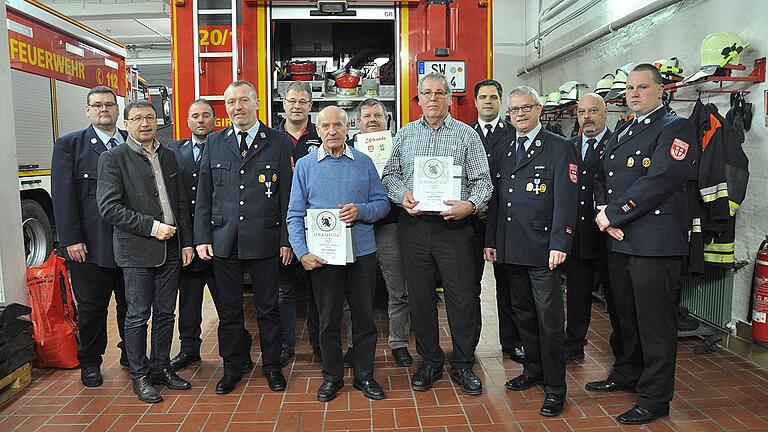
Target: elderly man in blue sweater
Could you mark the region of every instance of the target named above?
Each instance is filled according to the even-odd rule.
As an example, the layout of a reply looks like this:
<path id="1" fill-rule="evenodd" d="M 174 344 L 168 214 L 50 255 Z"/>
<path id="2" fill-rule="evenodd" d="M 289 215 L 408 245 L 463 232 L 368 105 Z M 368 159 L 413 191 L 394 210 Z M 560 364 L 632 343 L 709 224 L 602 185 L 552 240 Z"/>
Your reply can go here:
<path id="1" fill-rule="evenodd" d="M 298 160 L 295 167 L 287 217 L 289 240 L 302 265 L 310 273 L 320 317 L 320 345 L 322 353 L 322 371 L 324 380 L 317 393 L 317 399 L 323 403 L 333 399 L 344 385 L 343 378 L 344 373 L 340 326 L 344 298 L 350 305 L 353 324 L 353 338 L 355 353 L 353 361 L 354 375 L 353 386 L 370 399 L 379 400 L 385 397 L 383 390 L 373 377 L 374 358 L 377 334 L 373 319 L 373 309 L 377 261 L 373 223 L 387 215 L 390 205 L 376 169 L 369 157 L 345 144 L 349 123 L 346 111 L 331 105 L 318 114 L 317 129 L 323 145 L 316 152 Z M 351 225 L 356 261 L 345 265 L 330 265 L 321 257 L 309 252 L 305 236 L 305 217 L 308 209 L 340 209 L 339 218 L 344 222 Z"/>

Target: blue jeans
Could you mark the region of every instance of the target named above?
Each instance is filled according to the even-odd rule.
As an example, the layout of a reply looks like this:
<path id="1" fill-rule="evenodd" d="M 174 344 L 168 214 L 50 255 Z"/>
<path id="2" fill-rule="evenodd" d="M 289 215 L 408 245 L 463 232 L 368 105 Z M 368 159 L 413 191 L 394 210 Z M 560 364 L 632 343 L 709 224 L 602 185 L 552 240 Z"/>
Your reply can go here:
<path id="1" fill-rule="evenodd" d="M 176 301 L 178 290 L 180 261 L 177 236 L 166 241 L 166 261 L 162 266 L 150 268 L 127 267 L 123 269 L 127 307 L 127 313 L 125 321 L 125 342 L 131 377 L 135 379 L 153 373 L 158 373 L 170 366 L 170 350 L 173 337 Z M 147 345 L 147 322 L 152 315 L 151 353 L 149 360 L 146 355 Z"/>

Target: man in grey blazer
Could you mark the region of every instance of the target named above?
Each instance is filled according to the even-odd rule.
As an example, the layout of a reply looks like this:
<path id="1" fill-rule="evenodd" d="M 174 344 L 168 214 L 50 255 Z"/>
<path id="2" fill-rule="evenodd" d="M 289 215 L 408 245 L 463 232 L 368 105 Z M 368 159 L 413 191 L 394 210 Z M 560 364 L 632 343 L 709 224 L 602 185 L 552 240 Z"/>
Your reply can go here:
<path id="1" fill-rule="evenodd" d="M 124 111 L 125 124 L 129 134 L 126 142 L 101 155 L 99 162 L 99 181 L 97 185 L 97 202 L 102 218 L 114 226 L 113 246 L 116 264 L 123 269 L 128 309 L 125 324 L 125 341 L 133 387 L 140 400 L 150 403 L 161 402 L 162 398 L 153 384 L 160 384 L 173 389 L 191 389 L 191 384 L 178 376 L 170 367 L 170 350 L 173 334 L 175 305 L 178 286 L 180 262 L 187 267 L 193 260 L 192 234 L 187 200 L 174 153 L 163 146 L 156 140 L 157 116 L 154 107 L 148 101 L 135 101 L 128 104 Z M 151 360 L 146 358 L 147 323 L 152 314 Z"/>

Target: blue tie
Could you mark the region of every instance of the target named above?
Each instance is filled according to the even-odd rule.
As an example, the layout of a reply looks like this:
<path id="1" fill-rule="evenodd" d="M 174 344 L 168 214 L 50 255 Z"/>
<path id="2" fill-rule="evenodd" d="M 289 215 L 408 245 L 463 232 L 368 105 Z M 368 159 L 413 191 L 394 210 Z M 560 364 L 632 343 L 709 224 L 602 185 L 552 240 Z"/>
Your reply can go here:
<path id="1" fill-rule="evenodd" d="M 518 148 L 517 146 L 515 162 L 516 160 L 516 165 L 519 165 L 521 161 L 525 158 L 525 152 L 526 154 L 525 146 L 524 144 L 528 141 L 528 137 L 526 136 L 522 136 L 517 138 Z"/>

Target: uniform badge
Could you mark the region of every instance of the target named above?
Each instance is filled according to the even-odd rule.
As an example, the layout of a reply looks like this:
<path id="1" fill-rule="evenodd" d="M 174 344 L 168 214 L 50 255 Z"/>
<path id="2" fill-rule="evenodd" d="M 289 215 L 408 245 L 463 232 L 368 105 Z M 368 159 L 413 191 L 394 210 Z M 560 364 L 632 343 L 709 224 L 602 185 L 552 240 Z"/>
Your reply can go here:
<path id="1" fill-rule="evenodd" d="M 259 174 L 258 179 L 259 183 L 265 183 L 266 179 L 266 176 L 263 174 Z"/>
<path id="2" fill-rule="evenodd" d="M 530 182 L 526 184 L 526 191 L 531 192 L 533 191 L 534 187 L 533 183 L 530 183 Z"/>
<path id="3" fill-rule="evenodd" d="M 629 213 L 631 210 L 637 206 L 637 203 L 634 199 L 630 198 L 620 207 L 621 211 L 625 214 Z"/>
<path id="4" fill-rule="evenodd" d="M 676 138 L 673 142 L 670 148 L 670 154 L 672 158 L 679 161 L 683 160 L 686 156 L 690 145 L 684 141 L 678 138 Z"/>
<path id="5" fill-rule="evenodd" d="M 262 139 L 265 139 L 266 138 L 266 134 L 264 132 L 260 132 L 259 135 Z"/>
<path id="6" fill-rule="evenodd" d="M 277 173 L 273 173 L 272 176 L 272 183 L 277 182 L 278 178 L 278 177 Z"/>
<path id="7" fill-rule="evenodd" d="M 648 118 L 647 117 L 644 121 L 644 122 L 646 125 L 650 123 L 651 120 Z"/>
<path id="8" fill-rule="evenodd" d="M 628 136 L 632 136 L 633 135 L 633 131 L 631 130 L 629 131 L 628 132 Z"/>
<path id="9" fill-rule="evenodd" d="M 642 159 L 642 165 L 645 169 L 646 168 L 650 167 L 651 163 L 651 159 L 647 157 Z"/>
<path id="10" fill-rule="evenodd" d="M 632 168 L 633 167 L 635 162 L 634 158 L 630 156 L 627 160 L 626 165 L 628 168 Z"/>
<path id="11" fill-rule="evenodd" d="M 542 183 L 542 184 L 539 185 L 539 192 L 543 193 L 546 192 L 547 188 L 547 185 Z"/>
<path id="12" fill-rule="evenodd" d="M 564 228 L 564 231 L 566 235 L 573 236 L 574 234 L 574 227 L 566 224 Z"/>
<path id="13" fill-rule="evenodd" d="M 541 141 L 540 140 L 536 140 L 535 142 L 535 146 L 538 147 L 542 146 L 541 145 Z"/>
<path id="14" fill-rule="evenodd" d="M 568 169 L 569 177 L 570 181 L 574 184 L 578 184 L 578 168 L 577 164 L 569 163 Z"/>

